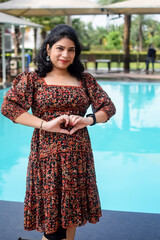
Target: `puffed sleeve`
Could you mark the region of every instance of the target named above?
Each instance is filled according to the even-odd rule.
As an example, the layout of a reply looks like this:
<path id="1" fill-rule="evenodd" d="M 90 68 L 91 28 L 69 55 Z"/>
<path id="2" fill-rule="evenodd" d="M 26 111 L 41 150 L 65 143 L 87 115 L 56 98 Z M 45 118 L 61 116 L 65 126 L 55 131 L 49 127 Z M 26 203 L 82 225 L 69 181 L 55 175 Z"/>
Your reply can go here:
<path id="1" fill-rule="evenodd" d="M 6 117 L 15 122 L 15 119 L 23 113 L 28 111 L 29 110 L 31 105 L 32 105 L 33 87 L 33 81 L 32 77 L 30 73 L 20 73 L 14 80 L 12 86 L 8 91 L 5 96 L 1 108 L 1 113 Z"/>
<path id="2" fill-rule="evenodd" d="M 109 120 L 116 112 L 116 110 L 115 106 L 108 95 L 97 82 L 93 76 L 91 74 L 85 73 L 84 78 L 87 94 L 90 100 L 90 102 L 95 112 L 100 111 L 98 110 L 104 111 L 107 115 Z"/>

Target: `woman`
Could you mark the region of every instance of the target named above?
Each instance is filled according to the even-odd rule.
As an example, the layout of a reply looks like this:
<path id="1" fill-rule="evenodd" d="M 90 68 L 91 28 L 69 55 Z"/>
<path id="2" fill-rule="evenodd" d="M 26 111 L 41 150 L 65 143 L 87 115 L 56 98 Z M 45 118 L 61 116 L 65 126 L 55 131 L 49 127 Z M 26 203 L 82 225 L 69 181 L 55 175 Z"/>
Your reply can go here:
<path id="1" fill-rule="evenodd" d="M 35 128 L 33 134 L 27 172 L 27 177 L 26 192 L 24 206 L 24 226 L 25 230 L 36 230 L 44 233 L 43 240 L 50 239 L 61 239 L 74 240 L 76 227 L 84 225 L 87 221 L 94 223 L 98 222 L 101 215 L 101 210 L 96 181 L 92 151 L 89 136 L 86 127 L 95 123 L 106 122 L 111 116 L 115 114 L 115 107 L 111 100 L 90 74 L 84 72 L 84 68 L 79 59 L 81 51 L 80 44 L 75 30 L 69 26 L 62 24 L 55 27 L 48 36 L 44 42 L 35 61 L 37 68 L 36 72 L 23 73 L 17 76 L 14 81 L 12 87 L 6 94 L 2 107 L 2 113 L 14 122 Z M 85 116 L 86 112 L 91 103 L 96 113 Z M 32 110 L 32 114 L 28 113 L 30 106 Z"/>

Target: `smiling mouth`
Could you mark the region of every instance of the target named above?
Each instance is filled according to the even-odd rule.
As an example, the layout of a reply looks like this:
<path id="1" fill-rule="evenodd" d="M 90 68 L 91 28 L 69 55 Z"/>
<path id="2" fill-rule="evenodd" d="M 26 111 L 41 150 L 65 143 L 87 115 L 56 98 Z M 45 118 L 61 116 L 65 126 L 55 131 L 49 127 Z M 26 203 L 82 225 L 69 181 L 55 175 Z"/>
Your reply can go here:
<path id="1" fill-rule="evenodd" d="M 60 59 L 58 60 L 64 63 L 68 63 L 70 61 L 68 60 L 64 60 Z"/>

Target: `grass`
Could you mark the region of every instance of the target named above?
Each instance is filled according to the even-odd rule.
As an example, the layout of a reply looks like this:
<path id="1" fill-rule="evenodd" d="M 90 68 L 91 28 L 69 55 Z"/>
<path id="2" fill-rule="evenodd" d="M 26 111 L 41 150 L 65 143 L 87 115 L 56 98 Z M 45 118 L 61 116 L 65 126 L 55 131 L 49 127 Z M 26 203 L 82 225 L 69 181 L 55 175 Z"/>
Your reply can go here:
<path id="1" fill-rule="evenodd" d="M 130 69 L 137 70 L 137 69 L 144 70 L 146 69 L 146 64 L 144 63 L 130 63 Z M 114 68 L 123 68 L 123 63 L 117 64 L 116 62 L 112 62 L 111 65 L 111 69 Z M 108 68 L 108 65 L 104 63 L 99 63 L 98 66 L 98 68 Z M 88 62 L 87 64 L 87 68 L 95 68 L 95 64 L 92 62 Z M 155 70 L 160 70 L 160 65 L 159 63 L 155 63 L 154 66 Z M 150 63 L 149 67 L 152 68 L 152 64 Z"/>

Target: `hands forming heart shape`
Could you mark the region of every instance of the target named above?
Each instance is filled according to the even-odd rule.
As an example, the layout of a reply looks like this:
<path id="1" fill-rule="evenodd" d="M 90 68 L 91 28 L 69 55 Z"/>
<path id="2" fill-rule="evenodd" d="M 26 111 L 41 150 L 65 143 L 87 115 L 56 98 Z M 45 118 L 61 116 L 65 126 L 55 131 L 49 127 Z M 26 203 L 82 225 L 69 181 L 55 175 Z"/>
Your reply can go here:
<path id="1" fill-rule="evenodd" d="M 92 123 L 92 119 L 83 117 L 78 115 L 62 115 L 52 120 L 47 122 L 45 120 L 43 123 L 43 127 L 42 129 L 46 131 L 53 132 L 58 132 L 67 134 L 71 135 L 79 129 L 81 129 L 91 124 Z M 65 128 L 69 128 L 71 130 L 69 130 Z"/>

